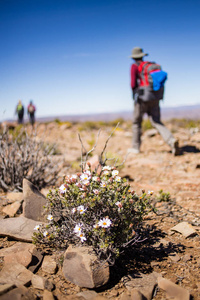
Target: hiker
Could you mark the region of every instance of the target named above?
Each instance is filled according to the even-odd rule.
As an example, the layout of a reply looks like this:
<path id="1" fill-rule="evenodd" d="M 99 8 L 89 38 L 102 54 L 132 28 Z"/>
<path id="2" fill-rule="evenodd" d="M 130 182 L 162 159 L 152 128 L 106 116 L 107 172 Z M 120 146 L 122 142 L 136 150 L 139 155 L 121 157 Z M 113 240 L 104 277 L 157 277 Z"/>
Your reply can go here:
<path id="1" fill-rule="evenodd" d="M 19 115 L 18 116 L 18 124 L 22 124 L 23 123 L 24 111 L 24 105 L 23 107 L 22 103 L 20 99 L 16 108 L 15 114 Z"/>
<path id="2" fill-rule="evenodd" d="M 29 116 L 29 120 L 31 125 L 33 126 L 35 122 L 35 113 L 36 109 L 34 105 L 33 104 L 32 99 L 29 104 L 27 109 L 27 113 Z"/>
<path id="3" fill-rule="evenodd" d="M 141 127 L 144 113 L 147 113 L 153 127 L 155 127 L 161 135 L 164 140 L 171 148 L 174 155 L 178 155 L 179 153 L 178 140 L 174 138 L 172 134 L 164 125 L 161 121 L 160 116 L 160 110 L 159 101 L 163 99 L 164 89 L 164 83 L 167 78 L 167 73 L 161 70 L 161 66 L 153 62 L 143 61 L 143 57 L 149 55 L 146 53 L 144 53 L 142 48 L 136 47 L 132 50 L 132 54 L 130 57 L 135 60 L 131 67 L 131 86 L 133 93 L 134 104 L 133 125 L 133 143 L 132 148 L 129 149 L 129 152 L 136 154 L 140 152 L 141 140 L 141 136 L 142 132 Z"/>

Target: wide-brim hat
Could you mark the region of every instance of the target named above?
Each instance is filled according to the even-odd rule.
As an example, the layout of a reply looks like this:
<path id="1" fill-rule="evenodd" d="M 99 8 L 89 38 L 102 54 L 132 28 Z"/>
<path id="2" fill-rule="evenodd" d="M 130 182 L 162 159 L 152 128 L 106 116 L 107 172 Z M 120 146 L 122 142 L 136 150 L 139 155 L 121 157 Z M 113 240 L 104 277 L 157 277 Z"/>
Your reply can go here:
<path id="1" fill-rule="evenodd" d="M 138 59 L 148 55 L 148 54 L 143 52 L 143 49 L 139 47 L 135 47 L 134 49 L 133 47 L 132 53 L 130 57 L 136 59 Z"/>

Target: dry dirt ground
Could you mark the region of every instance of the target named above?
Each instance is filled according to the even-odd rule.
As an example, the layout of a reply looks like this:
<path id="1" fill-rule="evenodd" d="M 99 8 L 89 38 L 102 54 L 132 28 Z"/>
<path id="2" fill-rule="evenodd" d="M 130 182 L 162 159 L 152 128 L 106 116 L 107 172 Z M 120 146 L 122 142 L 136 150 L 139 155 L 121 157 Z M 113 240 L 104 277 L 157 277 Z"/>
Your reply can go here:
<path id="1" fill-rule="evenodd" d="M 127 178 L 135 191 L 140 194 L 141 189 L 154 191 L 155 196 L 161 189 L 172 196 L 169 202 L 156 202 L 157 214 L 151 214 L 146 218 L 145 223 L 148 227 L 148 238 L 143 245 L 139 245 L 130 253 L 121 258 L 111 270 L 111 279 L 108 285 L 98 293 L 112 299 L 117 299 L 124 289 L 124 279 L 126 275 L 139 272 L 148 273 L 155 271 L 162 274 L 166 278 L 189 290 L 193 299 L 200 299 L 200 276 L 199 272 L 200 264 L 200 153 L 200 130 L 184 129 L 168 123 L 167 126 L 172 130 L 175 137 L 179 139 L 181 155 L 173 156 L 168 146 L 163 141 L 159 134 L 154 134 L 147 130 L 142 137 L 141 154 L 130 154 L 126 157 L 127 151 L 131 146 L 132 134 L 130 125 L 123 124 L 115 131 L 107 146 L 107 157 L 117 157 L 121 163 L 126 156 L 125 164 L 120 169 L 120 176 Z M 56 143 L 59 155 L 64 158 L 65 162 L 61 175 L 70 174 L 79 171 L 81 151 L 81 144 L 78 136 L 79 132 L 84 145 L 88 152 L 94 144 L 98 133 L 98 129 L 85 128 L 80 124 L 76 124 L 71 127 L 65 124 L 51 123 L 47 125 L 42 124 L 38 125 L 38 137 L 41 138 L 45 131 L 45 137 L 48 142 Z M 79 291 L 79 288 L 63 280 L 60 271 L 54 277 L 59 298 L 59 293 L 64 295 L 75 294 Z M 179 233 L 171 232 L 170 228 L 183 221 L 192 224 L 197 231 L 197 235 L 189 238 L 184 237 Z M 100 154 L 111 132 L 114 127 L 102 127 L 97 146 L 93 154 Z M 161 290 L 157 290 L 153 299 L 158 300 L 166 297 Z M 12 242 L 1 238 L 0 247 L 8 246 Z M 40 296 L 39 290 L 34 293 Z M 58 185 L 62 182 L 60 178 Z"/>

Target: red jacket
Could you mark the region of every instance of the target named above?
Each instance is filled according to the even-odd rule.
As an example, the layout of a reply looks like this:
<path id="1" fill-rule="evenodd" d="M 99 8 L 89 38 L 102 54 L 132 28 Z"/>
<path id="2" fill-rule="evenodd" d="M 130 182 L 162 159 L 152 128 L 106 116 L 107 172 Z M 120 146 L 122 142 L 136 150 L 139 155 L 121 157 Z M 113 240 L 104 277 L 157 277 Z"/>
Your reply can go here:
<path id="1" fill-rule="evenodd" d="M 134 89 L 137 87 L 138 87 L 138 83 L 139 75 L 138 66 L 136 64 L 132 64 L 131 69 L 131 88 Z"/>

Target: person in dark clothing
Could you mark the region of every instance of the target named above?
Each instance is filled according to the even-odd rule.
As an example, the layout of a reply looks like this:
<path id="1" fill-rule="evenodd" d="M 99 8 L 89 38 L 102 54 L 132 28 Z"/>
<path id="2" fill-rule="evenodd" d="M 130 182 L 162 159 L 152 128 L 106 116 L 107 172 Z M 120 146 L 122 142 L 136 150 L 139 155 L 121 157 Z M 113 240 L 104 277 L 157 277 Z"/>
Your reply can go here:
<path id="1" fill-rule="evenodd" d="M 27 111 L 27 112 L 29 116 L 30 124 L 33 126 L 35 122 L 35 113 L 36 109 L 35 106 L 34 106 L 32 101 L 31 100 L 28 106 Z"/>
<path id="2" fill-rule="evenodd" d="M 24 106 L 22 104 L 21 100 L 19 100 L 18 105 L 17 105 L 15 113 L 18 115 L 18 124 L 22 124 L 23 123 L 24 113 Z"/>
<path id="3" fill-rule="evenodd" d="M 132 147 L 128 151 L 136 154 L 140 152 L 141 140 L 141 135 L 142 133 L 141 126 L 144 114 L 147 113 L 150 119 L 152 126 L 156 128 L 164 140 L 171 148 L 174 155 L 178 155 L 179 153 L 178 140 L 174 138 L 172 134 L 164 125 L 161 121 L 160 114 L 160 109 L 159 102 L 163 97 L 164 87 L 161 94 L 157 98 L 153 99 L 143 99 L 145 90 L 149 87 L 145 85 L 141 73 L 142 67 L 145 63 L 143 60 L 144 55 L 145 56 L 149 54 L 143 52 L 142 48 L 136 47 L 132 51 L 131 57 L 135 62 L 131 67 L 131 86 L 133 93 L 134 104 L 133 127 L 133 143 Z"/>

